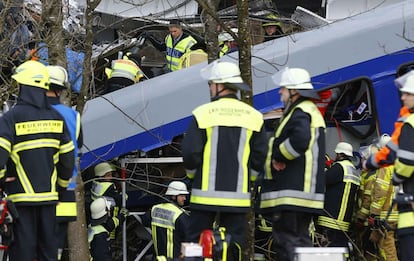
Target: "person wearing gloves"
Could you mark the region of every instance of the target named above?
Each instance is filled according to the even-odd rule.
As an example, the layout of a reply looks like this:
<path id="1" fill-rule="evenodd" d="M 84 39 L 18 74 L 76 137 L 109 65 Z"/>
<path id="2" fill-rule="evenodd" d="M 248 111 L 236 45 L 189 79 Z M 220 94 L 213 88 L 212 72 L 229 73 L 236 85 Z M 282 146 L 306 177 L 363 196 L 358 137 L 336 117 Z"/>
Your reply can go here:
<path id="1" fill-rule="evenodd" d="M 243 83 L 239 68 L 235 63 L 218 61 L 212 63 L 201 70 L 202 77 L 208 80 L 211 102 L 202 105 L 193 110 L 193 117 L 185 134 L 182 144 L 183 159 L 188 178 L 193 181 L 190 200 L 191 215 L 189 233 L 190 242 L 198 242 L 202 231 L 208 229 L 212 230 L 214 223 L 232 237 L 227 251 L 228 255 L 227 260 L 241 260 L 242 249 L 246 247 L 247 215 L 251 207 L 250 190 L 250 182 L 255 180 L 258 174 L 262 173 L 267 149 L 267 143 L 262 114 L 251 106 L 239 100 L 237 95 L 238 91 L 249 91 L 250 87 Z"/>
<path id="2" fill-rule="evenodd" d="M 325 176 L 326 181 L 325 186 L 325 192 L 324 213 L 318 217 L 316 227 L 318 231 L 326 237 L 329 247 L 348 247 L 351 224 L 356 202 L 356 197 L 360 184 L 360 174 L 356 169 L 352 161 L 353 153 L 353 149 L 352 145 L 346 142 L 339 142 L 334 151 L 336 154 L 335 161 L 330 169 L 326 171 Z"/>
<path id="3" fill-rule="evenodd" d="M 112 256 L 110 234 L 113 231 L 121 224 L 125 221 L 129 213 L 126 208 L 121 208 L 117 216 L 110 216 L 113 211 L 114 203 L 111 198 L 103 197 L 99 197 L 92 202 L 90 206 L 91 216 L 91 223 L 88 228 L 88 239 L 90 252 L 92 261 L 112 261 Z"/>
<path id="4" fill-rule="evenodd" d="M 261 194 L 260 211 L 273 214 L 272 226 L 273 230 L 273 247 L 278 261 L 294 261 L 295 247 L 311 247 L 312 244 L 308 228 L 313 216 L 323 213 L 325 176 L 324 174 L 325 160 L 325 122 L 320 112 L 311 99 L 318 99 L 318 94 L 314 92 L 309 73 L 303 68 L 286 68 L 272 77 L 274 83 L 280 86 L 279 92 L 280 98 L 284 105 L 283 115 L 278 128 L 269 142 L 269 150 L 265 166 L 265 174 Z"/>

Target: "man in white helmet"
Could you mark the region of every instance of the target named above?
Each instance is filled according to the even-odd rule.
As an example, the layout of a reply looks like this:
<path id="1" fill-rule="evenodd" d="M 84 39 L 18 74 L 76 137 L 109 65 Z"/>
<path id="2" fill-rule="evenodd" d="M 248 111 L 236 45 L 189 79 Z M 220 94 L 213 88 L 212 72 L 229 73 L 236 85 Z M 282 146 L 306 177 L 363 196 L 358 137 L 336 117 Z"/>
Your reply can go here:
<path id="1" fill-rule="evenodd" d="M 104 197 L 99 197 L 93 201 L 90 206 L 91 216 L 91 223 L 88 227 L 88 239 L 91 257 L 92 261 L 112 261 L 112 254 L 110 237 L 110 233 L 115 230 L 118 225 L 124 222 L 128 215 L 128 211 L 126 208 L 122 208 L 116 216 L 112 216 L 115 204 L 112 198 Z"/>
<path id="2" fill-rule="evenodd" d="M 400 258 L 403 261 L 414 260 L 414 222 L 413 201 L 409 199 L 414 197 L 414 143 L 414 118 L 413 114 L 414 108 L 414 72 L 412 71 L 407 74 L 405 82 L 401 85 L 399 85 L 401 94 L 401 99 L 405 107 L 407 107 L 410 113 L 407 117 L 402 126 L 398 141 L 399 146 L 397 152 L 397 158 L 395 162 L 394 172 L 392 180 L 393 185 L 400 185 L 403 189 L 404 197 L 397 197 L 398 208 L 399 213 L 398 220 L 398 228 L 397 232 L 399 240 Z M 400 198 L 408 200 L 398 200 Z"/>
<path id="3" fill-rule="evenodd" d="M 180 257 L 181 243 L 186 241 L 188 230 L 189 215 L 183 208 L 185 204 L 186 198 L 189 193 L 186 184 L 181 181 L 172 181 L 168 186 L 167 190 L 165 193 L 165 202 L 153 206 L 151 210 L 151 226 L 155 252 L 156 256 L 172 259 L 178 258 Z"/>
<path id="4" fill-rule="evenodd" d="M 66 90 L 68 83 L 68 75 L 66 69 L 60 66 L 55 66 L 49 65 L 47 67 L 50 78 L 50 82 L 49 89 L 46 93 L 47 99 L 54 109 L 62 115 L 69 130 L 73 142 L 75 146 L 74 153 L 75 158 L 77 158 L 78 150 L 83 146 L 83 140 L 80 115 L 77 111 L 66 105 L 61 103 L 60 98 L 63 91 Z M 68 222 L 75 221 L 77 216 L 77 211 L 75 194 L 76 180 L 78 169 L 75 163 L 71 180 L 67 190 L 61 192 L 59 196 L 59 202 L 56 209 L 57 223 L 56 231 L 58 238 L 58 260 L 60 260 L 64 246 L 68 243 L 66 242 Z"/>
<path id="5" fill-rule="evenodd" d="M 356 202 L 356 197 L 360 184 L 360 175 L 352 161 L 353 153 L 353 149 L 352 145 L 346 142 L 339 142 L 336 146 L 335 150 L 336 156 L 334 163 L 330 169 L 326 171 L 326 185 L 324 209 L 324 213 L 318 217 L 317 224 L 317 231 L 324 235 L 327 240 L 329 247 L 348 247 L 350 228 Z"/>
<path id="6" fill-rule="evenodd" d="M 274 83 L 281 87 L 279 91 L 281 100 L 285 106 L 280 124 L 274 135 L 269 142 L 269 149 L 268 156 L 265 166 L 265 175 L 262 188 L 260 208 L 264 213 L 273 214 L 273 244 L 277 260 L 284 261 L 290 261 L 294 260 L 295 247 L 311 247 L 312 243 L 308 232 L 308 228 L 314 214 L 322 214 L 324 199 L 325 136 L 325 122 L 318 108 L 310 99 L 318 97 L 313 88 L 309 73 L 301 68 L 287 68 L 280 73 L 272 77 Z"/>
<path id="7" fill-rule="evenodd" d="M 193 116 L 182 143 L 184 165 L 187 170 L 187 177 L 192 180 L 192 192 L 190 200 L 191 217 L 190 226 L 190 241 L 198 242 L 201 231 L 212 228 L 215 219 L 219 227 L 225 227 L 227 233 L 231 235 L 232 241 L 228 252 L 229 256 L 226 260 L 238 260 L 245 245 L 247 225 L 247 214 L 251 206 L 250 193 L 250 181 L 254 181 L 259 173 L 263 171 L 267 147 L 267 141 L 263 121 L 263 115 L 251 106 L 239 100 L 237 96 L 238 91 L 249 91 L 250 87 L 243 83 L 238 66 L 230 62 L 215 61 L 201 71 L 203 78 L 207 79 L 212 102 L 197 107 L 193 112 Z"/>

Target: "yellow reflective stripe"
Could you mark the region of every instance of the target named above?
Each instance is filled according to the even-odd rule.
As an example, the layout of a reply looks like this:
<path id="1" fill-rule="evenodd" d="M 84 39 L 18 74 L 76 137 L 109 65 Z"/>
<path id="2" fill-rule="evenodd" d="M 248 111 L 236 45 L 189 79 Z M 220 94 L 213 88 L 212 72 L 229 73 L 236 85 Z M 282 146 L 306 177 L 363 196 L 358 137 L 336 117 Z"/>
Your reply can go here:
<path id="1" fill-rule="evenodd" d="M 1 169 L 0 172 L 0 179 L 4 178 L 6 171 L 6 169 Z"/>
<path id="2" fill-rule="evenodd" d="M 29 134 L 50 133 L 63 133 L 63 121 L 61 120 L 40 120 L 36 121 L 31 121 L 16 123 L 15 126 L 15 131 L 17 136 L 27 135 Z"/>
<path id="3" fill-rule="evenodd" d="M 249 157 L 250 153 L 250 141 L 253 134 L 253 131 L 248 129 L 246 131 L 246 137 L 244 146 L 242 148 L 244 149 L 243 152 L 242 162 L 240 167 L 242 166 L 248 166 Z M 243 171 L 243 179 L 241 180 L 242 184 L 242 191 L 244 192 L 248 192 L 250 191 L 249 186 L 249 177 L 248 175 L 249 171 L 248 167 L 244 168 L 242 167 Z M 253 178 L 254 173 L 251 173 L 251 175 L 254 180 L 256 178 Z"/>
<path id="4" fill-rule="evenodd" d="M 6 140 L 8 139 L 2 138 L 0 136 L 0 147 L 2 147 L 2 148 L 10 153 L 11 149 L 11 145 L 10 141 Z"/>
<path id="5" fill-rule="evenodd" d="M 53 139 L 33 139 L 35 140 L 30 140 L 18 143 L 13 146 L 13 152 L 18 153 L 21 151 L 33 149 L 48 147 L 51 148 L 59 148 L 59 140 Z"/>
<path id="6" fill-rule="evenodd" d="M 58 202 L 58 204 L 56 206 L 56 216 L 65 217 L 72 217 L 77 216 L 77 207 L 76 202 Z"/>
<path id="7" fill-rule="evenodd" d="M 414 169 L 413 165 L 409 165 L 402 162 L 401 162 L 398 157 L 395 164 L 395 172 L 399 175 L 408 178 L 410 178 L 414 170 Z"/>
<path id="8" fill-rule="evenodd" d="M 272 172 L 271 173 L 272 159 L 272 150 L 274 139 L 276 137 L 271 137 L 269 140 L 268 144 L 268 148 L 269 148 L 267 153 L 265 165 L 265 179 L 269 179 L 267 180 L 273 179 Z"/>
<path id="9" fill-rule="evenodd" d="M 303 207 L 308 208 L 323 209 L 324 203 L 323 201 L 320 201 L 308 199 L 302 199 L 287 197 L 280 197 L 280 198 L 264 200 L 261 201 L 261 208 L 266 208 L 278 206 L 283 205 L 290 205 Z"/>
<path id="10" fill-rule="evenodd" d="M 345 215 L 348 207 L 348 202 L 350 194 L 351 188 L 351 183 L 346 181 L 343 194 L 341 202 L 340 210 L 338 214 L 338 220 L 344 220 Z"/>
<path id="11" fill-rule="evenodd" d="M 31 183 L 28 178 L 23 168 L 22 164 L 20 164 L 20 158 L 18 154 L 13 150 L 11 154 L 10 153 L 10 157 L 15 164 L 16 168 L 16 171 L 20 182 L 23 188 L 23 190 L 27 193 L 34 193 L 34 190 Z"/>
<path id="12" fill-rule="evenodd" d="M 80 134 L 81 122 L 81 120 L 79 112 L 76 112 L 76 139 L 78 139 Z M 77 146 L 77 144 L 74 144 L 74 146 Z M 76 157 L 79 155 L 75 155 Z"/>
<path id="13" fill-rule="evenodd" d="M 197 204 L 210 205 L 223 206 L 244 207 L 249 207 L 250 205 L 250 200 L 248 199 L 241 199 L 215 198 L 191 195 L 191 203 Z"/>
<path id="14" fill-rule="evenodd" d="M 408 211 L 410 212 L 399 213 L 398 222 L 398 229 L 411 228 L 413 228 L 414 226 L 414 212 L 412 211 Z"/>
<path id="15" fill-rule="evenodd" d="M 169 258 L 173 258 L 174 256 L 173 252 L 174 248 L 174 242 L 173 237 L 174 233 L 173 229 L 169 228 L 171 229 L 167 229 L 167 257 Z"/>
<path id="16" fill-rule="evenodd" d="M 70 182 L 70 178 L 69 180 L 67 180 L 59 178 L 57 178 L 57 181 L 58 185 L 64 188 L 67 188 Z"/>
<path id="17" fill-rule="evenodd" d="M 158 228 L 154 225 L 151 225 L 151 229 L 153 242 L 154 244 L 155 253 L 158 257 L 159 253 L 158 248 L 157 237 L 156 228 Z"/>
<path id="18" fill-rule="evenodd" d="M 286 144 L 288 140 L 288 139 L 286 140 L 279 145 L 279 149 L 281 153 L 285 158 L 289 160 L 293 160 L 295 157 L 295 155 L 292 155 L 289 150 L 288 148 L 288 144 Z"/>
<path id="19" fill-rule="evenodd" d="M 203 160 L 202 173 L 203 173 L 202 178 L 201 190 L 206 191 L 208 190 L 210 167 L 210 163 L 211 157 L 210 159 L 212 142 L 211 140 L 213 129 L 211 128 L 207 128 L 206 131 L 206 137 L 210 137 L 211 138 L 207 138 L 206 144 L 204 148 L 203 156 Z"/>
<path id="20" fill-rule="evenodd" d="M 60 146 L 59 154 L 60 152 L 60 154 L 64 154 L 74 150 L 74 145 L 72 140 L 69 141 L 69 142 Z"/>
<path id="21" fill-rule="evenodd" d="M 340 220 L 339 220 L 324 216 L 319 216 L 318 219 L 318 225 L 334 229 L 336 230 L 349 231 L 350 224 L 351 223 Z"/>
<path id="22" fill-rule="evenodd" d="M 367 215 L 369 215 L 370 211 L 370 210 L 363 207 L 360 209 L 360 211 L 361 213 Z"/>
<path id="23" fill-rule="evenodd" d="M 8 195 L 8 198 L 14 202 L 36 202 L 51 201 L 58 200 L 58 193 L 56 192 L 43 192 L 39 193 L 20 193 Z"/>

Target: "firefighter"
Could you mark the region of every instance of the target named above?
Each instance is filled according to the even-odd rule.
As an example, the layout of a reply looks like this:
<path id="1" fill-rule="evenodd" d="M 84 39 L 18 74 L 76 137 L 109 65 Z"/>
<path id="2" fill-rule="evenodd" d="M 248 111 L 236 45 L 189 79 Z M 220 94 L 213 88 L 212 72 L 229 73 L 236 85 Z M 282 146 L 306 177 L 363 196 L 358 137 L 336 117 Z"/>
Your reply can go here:
<path id="1" fill-rule="evenodd" d="M 264 42 L 266 42 L 281 37 L 285 34 L 284 33 L 282 29 L 282 25 L 279 19 L 276 15 L 272 14 L 266 15 L 266 19 L 263 23 L 262 21 L 262 26 L 264 30 Z"/>
<path id="2" fill-rule="evenodd" d="M 334 164 L 326 173 L 326 186 L 324 209 L 325 213 L 319 216 L 317 223 L 318 230 L 321 230 L 328 240 L 328 246 L 335 247 L 348 247 L 350 227 L 356 201 L 356 195 L 360 185 L 360 176 L 352 162 L 353 153 L 353 149 L 351 144 L 344 142 L 339 142 L 336 146 L 335 150 L 336 156 Z"/>
<path id="3" fill-rule="evenodd" d="M 397 227 L 398 217 L 398 212 L 395 204 L 394 207 L 392 202 L 395 192 L 391 182 L 394 169 L 394 165 L 382 167 L 376 171 L 376 177 L 372 191 L 372 202 L 370 208 L 368 221 L 372 230 L 370 237 L 370 240 L 378 246 L 380 252 L 379 254 L 383 256 L 386 261 L 397 261 L 398 259 L 396 251 L 395 242 L 394 231 Z M 377 150 L 385 146 L 391 139 L 388 134 L 383 134 L 378 143 L 375 144 Z"/>
<path id="4" fill-rule="evenodd" d="M 65 191 L 73 174 L 74 160 L 74 145 L 62 116 L 55 110 L 51 108 L 46 99 L 46 93 L 49 88 L 49 74 L 46 66 L 36 61 L 26 61 L 17 67 L 12 77 L 19 85 L 19 97 L 16 105 L 0 118 L 0 166 L 8 166 L 0 171 L 1 187 L 7 194 L 9 198 L 16 206 L 19 216 L 14 225 L 15 239 L 9 250 L 10 260 L 56 260 L 58 251 L 55 232 L 56 216 L 56 204 L 59 198 L 59 193 Z"/>
<path id="5" fill-rule="evenodd" d="M 273 81 L 280 87 L 279 93 L 285 106 L 280 124 L 274 135 L 269 142 L 269 149 L 264 180 L 262 187 L 260 209 L 266 213 L 273 213 L 273 244 L 277 261 L 294 260 L 295 247 L 310 247 L 312 244 L 308 230 L 313 215 L 321 213 L 323 209 L 324 195 L 325 137 L 325 123 L 320 112 L 311 99 L 317 97 L 317 93 L 314 92 L 309 73 L 301 68 L 287 68 L 272 77 Z"/>
<path id="6" fill-rule="evenodd" d="M 402 261 L 414 260 L 414 221 L 413 202 L 412 198 L 414 197 L 414 157 L 412 156 L 414 153 L 414 117 L 412 113 L 414 109 L 414 72 L 410 71 L 405 79 L 405 82 L 400 86 L 401 99 L 405 107 L 407 107 L 411 113 L 404 122 L 398 139 L 398 144 L 399 144 L 393 177 L 392 178 L 393 185 L 400 185 L 404 191 L 401 194 L 397 196 L 398 209 L 399 213 L 398 220 L 398 228 L 397 232 L 399 241 L 400 259 Z"/>
<path id="7" fill-rule="evenodd" d="M 238 51 L 238 48 L 237 43 L 234 39 L 234 38 L 230 33 L 226 32 L 221 32 L 218 36 L 219 46 L 220 48 L 219 57 L 222 57 L 223 55 L 237 51 Z M 238 29 L 236 28 L 231 28 L 230 30 L 235 34 L 237 35 L 238 31 Z"/>
<path id="8" fill-rule="evenodd" d="M 156 256 L 163 256 L 171 259 L 180 257 L 181 243 L 187 239 L 189 217 L 182 207 L 185 205 L 186 197 L 189 193 L 186 184 L 180 181 L 172 181 L 168 186 L 168 188 L 165 194 L 167 201 L 153 206 L 151 210 L 151 222 L 152 234 Z"/>
<path id="9" fill-rule="evenodd" d="M 113 60 L 111 64 L 111 68 L 106 68 L 105 71 L 107 78 L 104 94 L 118 90 L 138 82 L 143 77 L 143 73 L 136 61 L 135 61 L 126 54 L 122 59 Z"/>
<path id="10" fill-rule="evenodd" d="M 251 206 L 249 182 L 255 180 L 257 175 L 261 172 L 264 164 L 267 146 L 262 114 L 237 98 L 238 90 L 247 91 L 251 88 L 243 83 L 238 66 L 230 62 L 215 61 L 202 69 L 201 74 L 203 78 L 207 79 L 210 91 L 211 102 L 197 107 L 193 112 L 193 117 L 183 139 L 182 146 L 184 165 L 187 170 L 187 176 L 192 182 L 190 202 L 191 215 L 189 233 L 189 239 L 193 242 L 197 242 L 202 231 L 208 229 L 213 229 L 213 222 L 217 221 L 217 226 L 225 228 L 226 233 L 230 235 L 232 240 L 228 250 L 229 257 L 224 256 L 224 260 L 238 260 L 241 256 L 241 250 L 245 245 L 247 225 L 247 214 Z"/>
<path id="11" fill-rule="evenodd" d="M 49 89 L 46 94 L 48 101 L 53 107 L 56 110 L 62 115 L 69 130 L 73 142 L 75 146 L 74 151 L 75 159 L 78 155 L 78 149 L 82 148 L 83 142 L 80 115 L 77 111 L 65 105 L 60 103 L 60 97 L 63 90 L 65 90 L 68 84 L 68 75 L 66 70 L 60 66 L 53 66 L 49 65 L 47 67 L 50 77 L 50 84 Z M 58 260 L 60 260 L 63 249 L 66 244 L 66 241 L 68 222 L 75 221 L 77 216 L 77 210 L 75 194 L 76 180 L 78 169 L 76 163 L 74 166 L 72 177 L 67 190 L 62 193 L 56 208 L 57 224 L 56 233 L 58 237 Z"/>
<path id="12" fill-rule="evenodd" d="M 92 182 L 91 197 L 92 201 L 98 198 L 103 196 L 111 198 L 115 201 L 114 213 L 113 214 L 115 217 L 118 213 L 118 212 L 122 205 L 122 194 L 117 188 L 114 182 L 113 178 L 116 171 L 116 167 L 112 164 L 107 162 L 103 162 L 98 164 L 94 167 L 95 177 L 96 179 Z M 111 233 L 111 240 L 115 239 L 116 230 Z"/>
<path id="13" fill-rule="evenodd" d="M 116 227 L 120 224 L 124 222 L 128 215 L 128 210 L 124 208 L 120 210 L 118 215 L 113 217 L 111 215 L 114 204 L 113 200 L 111 198 L 103 197 L 99 197 L 93 201 L 90 206 L 91 218 L 91 223 L 88 227 L 88 239 L 91 257 L 91 260 L 100 261 L 112 261 L 112 256 L 110 238 L 110 232 L 114 231 Z"/>
<path id="14" fill-rule="evenodd" d="M 160 51 L 165 51 L 166 55 L 167 67 L 168 71 L 175 71 L 181 69 L 180 65 L 182 55 L 190 51 L 192 46 L 198 42 L 192 36 L 184 32 L 180 20 L 174 19 L 170 21 L 168 28 L 170 33 L 165 37 L 165 42 L 160 42 L 151 35 L 147 33 L 140 34 L 147 39 L 152 43 L 154 47 Z"/>
<path id="15" fill-rule="evenodd" d="M 360 186 L 357 195 L 357 209 L 355 219 L 356 241 L 357 245 L 363 252 L 364 257 L 368 261 L 372 260 L 376 260 L 377 249 L 375 245 L 369 239 L 371 230 L 368 223 L 368 218 L 370 213 L 370 209 L 372 201 L 372 195 L 374 184 L 376 180 L 376 170 L 363 170 L 361 174 Z M 369 145 L 362 153 L 362 159 L 366 160 L 371 154 L 376 153 L 377 150 L 375 146 Z"/>

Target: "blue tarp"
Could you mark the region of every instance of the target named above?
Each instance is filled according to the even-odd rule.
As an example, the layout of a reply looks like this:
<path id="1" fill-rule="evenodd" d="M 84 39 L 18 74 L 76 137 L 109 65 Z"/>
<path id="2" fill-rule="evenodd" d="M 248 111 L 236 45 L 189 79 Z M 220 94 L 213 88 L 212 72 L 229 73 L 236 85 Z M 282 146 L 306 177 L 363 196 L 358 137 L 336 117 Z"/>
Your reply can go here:
<path id="1" fill-rule="evenodd" d="M 85 54 L 82 52 L 76 52 L 68 48 L 65 48 L 68 67 L 67 66 L 69 81 L 72 89 L 75 93 L 79 93 L 81 88 L 82 83 L 82 79 L 83 63 Z M 39 61 L 48 66 L 48 48 L 41 48 L 45 46 L 45 43 L 41 43 L 37 52 L 39 57 Z"/>

